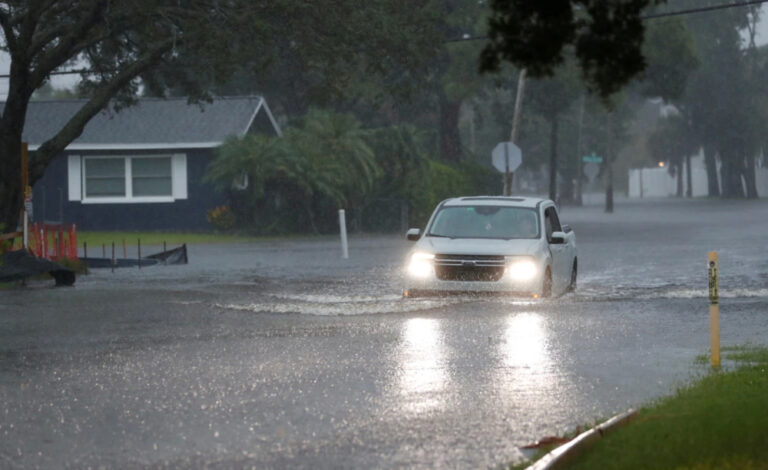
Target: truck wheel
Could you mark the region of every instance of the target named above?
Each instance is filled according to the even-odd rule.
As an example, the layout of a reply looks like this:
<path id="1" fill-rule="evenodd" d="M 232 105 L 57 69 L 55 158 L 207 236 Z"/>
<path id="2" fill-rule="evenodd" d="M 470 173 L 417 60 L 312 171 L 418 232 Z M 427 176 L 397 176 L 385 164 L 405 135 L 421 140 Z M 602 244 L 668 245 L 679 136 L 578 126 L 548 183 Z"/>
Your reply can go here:
<path id="1" fill-rule="evenodd" d="M 575 292 L 577 285 L 577 259 L 574 259 L 573 265 L 572 267 L 571 278 L 570 283 L 567 290 L 569 292 Z"/>

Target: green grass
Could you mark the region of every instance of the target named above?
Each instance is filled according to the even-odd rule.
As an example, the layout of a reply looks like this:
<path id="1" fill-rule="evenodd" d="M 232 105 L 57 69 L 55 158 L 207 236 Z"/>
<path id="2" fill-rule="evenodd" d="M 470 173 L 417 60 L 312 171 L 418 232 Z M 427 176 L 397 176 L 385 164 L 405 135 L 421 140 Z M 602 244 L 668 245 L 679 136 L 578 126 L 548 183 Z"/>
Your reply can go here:
<path id="1" fill-rule="evenodd" d="M 741 347 L 737 348 L 724 348 L 724 358 L 744 362 L 734 371 L 715 371 L 672 396 L 640 410 L 637 417 L 628 426 L 608 435 L 579 457 L 569 469 L 682 469 L 698 470 L 721 469 L 768 469 L 768 349 Z"/>
<path id="2" fill-rule="evenodd" d="M 209 243 L 224 243 L 243 242 L 259 240 L 265 240 L 261 237 L 208 233 L 151 232 L 113 232 L 91 231 L 82 231 L 77 234 L 78 245 L 81 249 L 84 241 L 92 248 L 99 247 L 103 244 L 111 247 L 112 242 L 121 247 L 124 239 L 127 245 L 135 247 L 140 238 L 142 245 L 162 245 L 165 240 L 169 248 L 186 243 L 192 244 Z"/>

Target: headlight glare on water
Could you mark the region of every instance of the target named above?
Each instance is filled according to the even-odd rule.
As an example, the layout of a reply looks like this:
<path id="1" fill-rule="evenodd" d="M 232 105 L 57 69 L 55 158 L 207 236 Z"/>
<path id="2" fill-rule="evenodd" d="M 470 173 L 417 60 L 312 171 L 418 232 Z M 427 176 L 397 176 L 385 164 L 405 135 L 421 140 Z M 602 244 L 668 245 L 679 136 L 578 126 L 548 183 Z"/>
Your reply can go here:
<path id="1" fill-rule="evenodd" d="M 419 278 L 425 278 L 432 274 L 434 254 L 421 252 L 417 252 L 412 255 L 408 268 L 408 272 L 412 277 Z"/>
<path id="2" fill-rule="evenodd" d="M 526 281 L 530 280 L 536 276 L 538 271 L 537 267 L 533 260 L 527 259 L 514 259 L 507 262 L 507 273 L 513 280 L 520 281 Z"/>

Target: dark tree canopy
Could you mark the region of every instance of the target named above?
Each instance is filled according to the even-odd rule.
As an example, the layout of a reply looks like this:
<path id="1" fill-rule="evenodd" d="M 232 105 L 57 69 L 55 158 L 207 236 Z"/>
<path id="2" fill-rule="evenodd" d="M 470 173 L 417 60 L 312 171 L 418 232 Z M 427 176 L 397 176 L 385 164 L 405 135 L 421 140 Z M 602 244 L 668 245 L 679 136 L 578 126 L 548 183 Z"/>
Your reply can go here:
<path id="1" fill-rule="evenodd" d="M 572 47 L 587 85 L 590 90 L 605 98 L 616 92 L 645 69 L 646 63 L 642 50 L 644 35 L 641 13 L 648 5 L 661 3 L 663 0 L 491 0 L 492 13 L 489 19 L 489 41 L 482 53 L 480 66 L 482 71 L 497 71 L 504 60 L 520 68 L 525 68 L 532 77 L 550 76 L 564 60 L 566 48 Z"/>
<path id="2" fill-rule="evenodd" d="M 232 71 L 233 63 L 244 50 L 242 38 L 247 31 L 258 42 L 264 31 L 256 20 L 257 11 L 244 0 L 197 0 L 181 2 L 174 0 L 133 0 L 129 2 L 106 0 L 16 0 L 0 2 L 0 49 L 10 54 L 9 89 L 0 120 L 0 209 L 0 224 L 14 228 L 23 191 L 16 176 L 20 174 L 19 154 L 28 104 L 34 92 L 47 82 L 51 74 L 63 68 L 85 68 L 83 75 L 88 98 L 80 109 L 55 135 L 51 135 L 30 157 L 30 181 L 34 182 L 41 175 L 51 159 L 81 134 L 88 121 L 111 102 L 126 104 L 134 98 L 141 82 L 151 88 L 174 81 L 193 99 L 205 98 L 205 89 L 210 84 L 223 79 Z"/>
<path id="3" fill-rule="evenodd" d="M 121 107 L 132 103 L 140 91 L 157 96 L 182 95 L 195 101 L 208 99 L 213 92 L 220 91 L 244 65 L 259 73 L 261 86 L 268 68 L 281 69 L 274 79 L 283 82 L 302 81 L 335 85 L 328 99 L 349 88 L 355 77 L 375 71 L 385 79 L 390 69 L 407 70 L 426 47 L 423 42 L 410 40 L 422 27 L 424 16 L 412 14 L 415 3 L 423 13 L 426 0 L 373 0 L 362 5 L 352 0 L 271 0 L 264 2 L 245 0 L 0 0 L 0 49 L 10 55 L 9 92 L 0 119 L 0 225 L 15 227 L 23 191 L 16 176 L 20 173 L 19 156 L 28 103 L 34 92 L 44 86 L 52 74 L 65 69 L 83 69 L 80 93 L 87 98 L 80 109 L 56 134 L 49 136 L 30 157 L 30 179 L 32 183 L 41 176 L 54 156 L 80 135 L 91 118 L 107 106 Z M 429 35 L 423 35 L 427 44 L 434 42 Z"/>

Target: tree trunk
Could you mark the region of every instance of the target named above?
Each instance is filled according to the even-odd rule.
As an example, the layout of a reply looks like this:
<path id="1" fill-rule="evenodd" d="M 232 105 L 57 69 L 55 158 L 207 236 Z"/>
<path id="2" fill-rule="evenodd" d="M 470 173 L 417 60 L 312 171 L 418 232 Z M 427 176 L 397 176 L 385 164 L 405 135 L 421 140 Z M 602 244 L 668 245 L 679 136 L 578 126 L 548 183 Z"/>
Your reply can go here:
<path id="1" fill-rule="evenodd" d="M 575 192 L 574 178 L 572 177 L 570 172 L 566 171 L 562 179 L 560 186 L 560 198 L 562 203 L 567 204 L 578 204 Z"/>
<path id="2" fill-rule="evenodd" d="M 708 197 L 720 197 L 720 192 L 716 160 L 715 149 L 710 146 L 704 146 L 703 150 L 708 183 Z"/>
<path id="3" fill-rule="evenodd" d="M 586 94 L 582 94 L 579 115 L 578 128 L 576 156 L 577 160 L 576 165 L 576 176 L 577 182 L 575 200 L 576 205 L 581 206 L 583 205 L 583 201 L 582 194 L 584 174 L 583 173 L 583 164 L 582 145 L 583 141 L 582 137 L 584 116 L 586 100 Z"/>
<path id="4" fill-rule="evenodd" d="M 28 84 L 29 72 L 13 60 L 10 69 L 9 87 L 8 94 L 0 121 L 0 229 L 8 231 L 16 231 L 23 200 L 23 189 L 21 183 L 21 142 L 28 105 L 32 92 Z M 30 185 L 35 181 L 30 178 Z"/>
<path id="5" fill-rule="evenodd" d="M 443 160 L 450 162 L 459 162 L 462 156 L 461 143 L 459 129 L 459 114 L 461 105 L 461 101 L 451 101 L 443 95 L 440 99 L 440 113 L 439 117 L 440 141 L 440 150 Z"/>
<path id="6" fill-rule="evenodd" d="M 557 169 L 558 165 L 557 152 L 557 141 L 559 122 L 559 118 L 556 114 L 551 117 L 550 149 L 550 160 L 549 191 L 549 198 L 557 203 Z"/>
<path id="7" fill-rule="evenodd" d="M 560 184 L 559 193 L 560 202 L 564 204 L 577 205 L 576 184 L 576 179 L 579 172 L 579 163 L 580 157 L 573 153 L 568 152 L 564 154 L 564 161 Z"/>
<path id="8" fill-rule="evenodd" d="M 683 165 L 681 160 L 675 167 L 676 175 L 677 178 L 676 197 L 681 198 L 683 197 Z"/>
<path id="9" fill-rule="evenodd" d="M 745 159 L 746 165 L 744 169 L 744 178 L 745 180 L 747 193 L 746 196 L 749 199 L 757 199 L 759 195 L 758 194 L 756 186 L 755 163 L 755 156 L 749 156 Z"/>
<path id="10" fill-rule="evenodd" d="M 743 186 L 741 177 L 742 173 L 742 165 L 738 156 L 734 154 L 728 154 L 721 151 L 721 166 L 722 198 L 744 198 Z"/>
<path id="11" fill-rule="evenodd" d="M 313 235 L 317 235 L 320 233 L 315 222 L 315 216 L 314 211 L 312 207 L 314 199 L 312 196 L 305 206 L 307 211 L 308 218 Z"/>
<path id="12" fill-rule="evenodd" d="M 614 149 L 614 130 L 612 121 L 613 113 L 607 114 L 608 122 L 608 131 L 605 161 L 607 172 L 607 180 L 605 198 L 605 213 L 612 213 L 614 209 L 613 192 L 613 171 Z"/>
<path id="13" fill-rule="evenodd" d="M 16 230 L 19 220 L 19 216 L 22 203 L 23 192 L 21 186 L 20 141 L 20 139 L 9 136 L 7 132 L 0 139 L 0 176 L 0 221 L 0 233 L 12 232 Z"/>
<path id="14" fill-rule="evenodd" d="M 692 186 L 692 181 L 691 156 L 687 155 L 685 158 L 686 177 L 687 183 L 686 193 L 686 197 L 691 198 L 693 197 Z"/>

